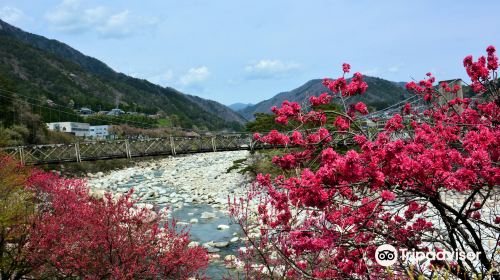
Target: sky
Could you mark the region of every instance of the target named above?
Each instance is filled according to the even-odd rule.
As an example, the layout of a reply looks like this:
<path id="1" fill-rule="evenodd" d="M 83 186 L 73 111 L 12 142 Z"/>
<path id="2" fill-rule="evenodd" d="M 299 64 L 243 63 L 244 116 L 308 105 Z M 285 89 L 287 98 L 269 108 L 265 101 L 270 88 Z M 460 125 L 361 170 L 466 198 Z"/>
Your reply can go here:
<path id="1" fill-rule="evenodd" d="M 341 75 L 341 63 L 349 62 L 353 71 L 394 81 L 406 81 L 423 78 L 429 70 L 440 80 L 467 77 L 461 63 L 466 55 L 483 55 L 488 44 L 500 47 L 500 24 L 497 13 L 500 9 L 500 0 L 464 1 L 460 0 L 438 1 L 411 1 L 401 0 L 387 1 L 279 0 L 110 0 L 104 1 L 84 0 L 0 0 L 0 18 L 27 31 L 64 42 L 85 54 L 99 59 L 117 71 L 191 94 L 229 104 L 237 102 L 254 103 L 270 98 L 280 92 L 291 90 L 314 78 L 337 77 Z"/>

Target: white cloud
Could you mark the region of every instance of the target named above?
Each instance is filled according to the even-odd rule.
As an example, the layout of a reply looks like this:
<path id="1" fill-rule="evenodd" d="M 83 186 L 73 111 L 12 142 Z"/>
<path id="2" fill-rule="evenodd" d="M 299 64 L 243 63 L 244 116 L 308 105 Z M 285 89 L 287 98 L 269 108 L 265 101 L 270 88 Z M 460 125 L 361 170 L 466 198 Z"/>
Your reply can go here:
<path id="1" fill-rule="evenodd" d="M 371 76 L 375 75 L 379 73 L 379 69 L 378 67 L 374 67 L 376 68 L 367 69 L 363 71 L 360 72 L 364 75 L 371 75 Z"/>
<path id="2" fill-rule="evenodd" d="M 284 62 L 279 60 L 263 59 L 251 64 L 246 66 L 245 69 L 248 75 L 248 78 L 253 79 L 258 79 L 279 78 L 287 76 L 291 72 L 299 68 L 301 66 L 297 63 L 293 62 Z"/>
<path id="3" fill-rule="evenodd" d="M 55 29 L 62 32 L 77 34 L 92 31 L 97 32 L 100 37 L 109 38 L 120 38 L 132 35 L 149 27 L 155 26 L 158 21 L 156 18 L 150 18 L 134 15 L 130 10 L 125 10 L 118 12 L 110 12 L 107 7 L 101 6 L 86 8 L 82 7 L 82 1 L 78 0 L 64 0 L 52 10 L 45 14 L 45 18 L 51 25 Z"/>
<path id="4" fill-rule="evenodd" d="M 172 82 L 174 77 L 174 75 L 173 71 L 169 69 L 169 70 L 166 71 L 160 74 L 147 78 L 147 80 L 151 82 L 159 85 L 166 86 Z"/>
<path id="5" fill-rule="evenodd" d="M 202 82 L 206 80 L 209 77 L 210 73 L 207 66 L 202 66 L 200 67 L 194 68 L 190 68 L 187 72 L 187 73 L 180 77 L 179 81 L 181 84 L 186 86 L 189 85 Z"/>
<path id="6" fill-rule="evenodd" d="M 388 68 L 388 71 L 391 72 L 398 72 L 399 70 L 399 66 L 392 66 Z"/>
<path id="7" fill-rule="evenodd" d="M 403 64 L 398 64 L 400 65 L 395 65 L 388 68 L 387 71 L 390 72 L 394 73 L 395 72 L 399 72 L 402 65 Z"/>
<path id="8" fill-rule="evenodd" d="M 17 25 L 24 21 L 30 21 L 33 19 L 28 16 L 21 10 L 15 7 L 5 6 L 0 9 L 0 19 L 11 24 L 16 25 Z"/>

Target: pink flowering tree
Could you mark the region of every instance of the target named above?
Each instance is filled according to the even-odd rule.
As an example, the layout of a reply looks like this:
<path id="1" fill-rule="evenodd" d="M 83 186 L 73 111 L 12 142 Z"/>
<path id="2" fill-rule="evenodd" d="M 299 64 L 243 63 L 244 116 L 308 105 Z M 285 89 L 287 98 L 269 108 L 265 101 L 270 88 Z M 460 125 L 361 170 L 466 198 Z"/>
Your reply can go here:
<path id="1" fill-rule="evenodd" d="M 462 279 L 500 279 L 499 267 L 500 259 L 500 211 L 497 205 L 500 198 L 500 128 L 500 96 L 497 77 L 498 61 L 494 46 L 489 46 L 486 57 L 482 56 L 475 62 L 471 56 L 464 58 L 464 65 L 471 80 L 472 98 L 457 98 L 460 87 L 444 83 L 438 85 L 430 72 L 424 80 L 407 83 L 407 89 L 421 97 L 427 105 L 425 110 L 417 110 L 410 104 L 405 104 L 400 113 L 389 118 L 377 133 L 371 133 L 364 128 L 362 116 L 369 113 L 364 103 L 349 104 L 349 97 L 363 94 L 368 88 L 360 73 L 355 73 L 351 79 L 344 77 L 351 71 L 348 64 L 343 65 L 343 75 L 336 79 L 325 79 L 323 83 L 328 91 L 317 97 L 311 97 L 309 108 L 286 100 L 281 108 L 272 108 L 279 124 L 299 123 L 289 135 L 274 130 L 266 135 L 255 134 L 253 139 L 283 148 L 283 155 L 274 157 L 273 162 L 281 169 L 281 174 L 259 174 L 247 198 L 231 201 L 231 213 L 248 237 L 248 248 L 242 251 L 246 272 L 252 277 L 262 278 L 325 279 L 340 279 L 421 278 L 448 277 Z M 415 262 L 401 260 L 388 269 L 376 263 L 375 254 L 377 246 L 388 243 L 398 248 L 431 252 L 452 251 L 475 252 L 480 258 L 473 260 L 451 259 Z M 329 103 L 336 99 L 345 109 L 341 112 L 317 109 L 320 105 Z"/>
<path id="2" fill-rule="evenodd" d="M 103 198 L 95 198 L 91 196 L 83 181 L 61 178 L 53 174 L 35 171 L 29 179 L 28 186 L 39 198 L 36 214 L 29 237 L 26 252 L 32 271 L 29 275 L 38 279 L 185 279 L 198 276 L 207 267 L 208 257 L 206 250 L 200 247 L 188 247 L 189 240 L 188 231 L 177 227 L 172 223 L 162 219 L 161 214 L 139 206 L 132 200 L 129 193 L 120 197 L 112 197 L 109 193 Z"/>

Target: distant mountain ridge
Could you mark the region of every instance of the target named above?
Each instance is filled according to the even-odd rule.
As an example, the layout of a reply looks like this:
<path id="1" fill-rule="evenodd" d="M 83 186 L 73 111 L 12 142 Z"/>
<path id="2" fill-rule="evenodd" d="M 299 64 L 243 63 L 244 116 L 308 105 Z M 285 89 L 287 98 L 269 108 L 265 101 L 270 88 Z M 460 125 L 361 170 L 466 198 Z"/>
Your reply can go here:
<path id="1" fill-rule="evenodd" d="M 115 106 L 116 100 L 120 100 L 120 107 L 126 109 L 137 109 L 144 112 L 151 113 L 163 112 L 169 116 L 175 116 L 181 126 L 185 128 L 197 127 L 212 130 L 228 129 L 233 130 L 242 130 L 245 120 L 242 116 L 223 105 L 217 102 L 184 94 L 172 88 L 159 86 L 143 79 L 137 79 L 115 71 L 99 60 L 85 55 L 73 48 L 56 40 L 52 40 L 38 35 L 29 33 L 0 20 L 0 74 L 21 94 L 28 95 L 35 98 L 48 98 L 59 104 L 68 104 L 70 100 L 82 106 L 90 106 L 94 108 L 111 108 Z"/>
<path id="2" fill-rule="evenodd" d="M 238 111 L 246 108 L 250 106 L 251 106 L 255 105 L 251 103 L 234 103 L 230 105 L 227 106 L 230 108 L 235 111 Z"/>
<path id="3" fill-rule="evenodd" d="M 381 109 L 405 99 L 411 96 L 410 94 L 401 83 L 394 82 L 375 77 L 364 76 L 364 81 L 368 83 L 368 88 L 367 92 L 361 95 L 350 98 L 347 103 L 350 104 L 362 101 L 366 103 L 370 107 L 377 109 Z M 322 83 L 323 79 L 313 79 L 299 87 L 290 91 L 282 92 L 269 99 L 260 102 L 252 106 L 250 106 L 239 111 L 246 119 L 250 120 L 254 119 L 254 113 L 269 113 L 272 106 L 281 106 L 282 102 L 286 100 L 299 103 L 308 102 L 310 96 L 318 96 L 324 92 L 328 92 L 328 90 Z"/>

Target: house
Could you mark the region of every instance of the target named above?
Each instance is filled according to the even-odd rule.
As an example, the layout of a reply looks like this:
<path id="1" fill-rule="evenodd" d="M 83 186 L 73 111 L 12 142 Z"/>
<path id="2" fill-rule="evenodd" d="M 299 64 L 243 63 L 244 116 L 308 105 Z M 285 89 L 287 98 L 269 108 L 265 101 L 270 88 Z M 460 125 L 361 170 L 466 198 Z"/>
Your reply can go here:
<path id="1" fill-rule="evenodd" d="M 94 112 L 90 109 L 86 107 L 82 107 L 79 111 L 79 114 L 82 115 L 92 115 Z"/>
<path id="2" fill-rule="evenodd" d="M 106 114 L 109 116 L 119 116 L 125 114 L 125 112 L 123 110 L 116 108 L 114 109 L 113 109 L 109 112 Z"/>
<path id="3" fill-rule="evenodd" d="M 90 125 L 88 123 L 66 122 L 55 122 L 51 123 L 47 123 L 48 129 L 52 131 L 56 131 L 70 133 L 76 136 L 80 137 L 84 137 L 89 136 L 89 129 Z"/>
<path id="4" fill-rule="evenodd" d="M 89 129 L 89 136 L 93 138 L 97 138 L 102 139 L 108 138 L 110 135 L 110 130 L 111 126 L 109 125 L 99 125 L 95 126 L 90 126 Z"/>

